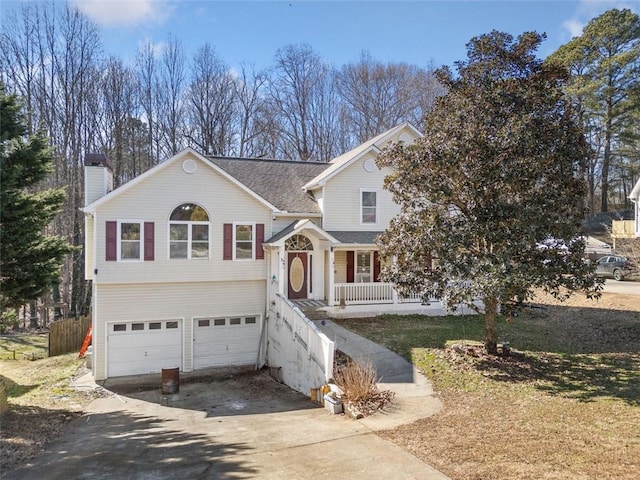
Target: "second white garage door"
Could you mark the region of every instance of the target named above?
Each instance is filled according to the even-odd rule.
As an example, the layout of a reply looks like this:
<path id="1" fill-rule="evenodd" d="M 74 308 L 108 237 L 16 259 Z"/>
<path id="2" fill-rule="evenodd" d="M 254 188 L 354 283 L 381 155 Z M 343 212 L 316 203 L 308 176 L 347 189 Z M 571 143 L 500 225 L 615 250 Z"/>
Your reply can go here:
<path id="1" fill-rule="evenodd" d="M 158 321 L 132 322 L 113 323 L 108 325 L 108 376 L 110 377 L 161 372 L 163 368 L 182 367 L 182 342 L 181 321 L 177 320 L 167 321 Z"/>
<path id="2" fill-rule="evenodd" d="M 259 347 L 260 325 L 260 316 L 231 317 L 215 317 L 194 319 L 193 331 L 194 335 L 194 369 L 216 366 L 241 365 L 251 365 L 256 363 Z"/>

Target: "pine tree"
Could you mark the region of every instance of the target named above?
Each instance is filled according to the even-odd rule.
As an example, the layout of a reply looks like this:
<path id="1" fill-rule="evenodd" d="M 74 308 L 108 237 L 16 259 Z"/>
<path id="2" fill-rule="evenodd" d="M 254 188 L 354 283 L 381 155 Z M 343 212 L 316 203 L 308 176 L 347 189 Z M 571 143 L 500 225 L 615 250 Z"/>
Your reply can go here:
<path id="1" fill-rule="evenodd" d="M 570 69 L 573 77 L 564 90 L 571 96 L 576 107 L 576 112 L 591 140 L 593 153 L 588 174 L 591 184 L 590 200 L 593 205 L 596 178 L 600 176 L 601 198 L 600 211 L 605 212 L 609 210 L 610 182 L 613 171 L 625 161 L 633 161 L 627 156 L 628 138 L 625 134 L 629 127 L 633 128 L 640 105 L 640 16 L 628 9 L 612 9 L 593 19 L 586 25 L 582 34 L 561 47 L 548 58 L 547 62 L 560 64 Z"/>
<path id="2" fill-rule="evenodd" d="M 536 287 L 561 297 L 577 289 L 597 296 L 600 284 L 589 266 L 582 261 L 584 242 L 579 238 L 584 209 L 585 183 L 579 172 L 587 153 L 586 143 L 560 88 L 568 74 L 563 68 L 543 64 L 534 55 L 544 36 L 532 32 L 523 34 L 515 41 L 507 33 L 495 32 L 472 39 L 468 46 L 468 60 L 456 63 L 458 76 L 445 69 L 438 71 L 438 77 L 449 93 L 437 100 L 434 108 L 426 117 L 424 138 L 409 146 L 399 144 L 382 155 L 380 163 L 396 169 L 384 182 L 402 209 L 380 240 L 381 255 L 395 260 L 383 270 L 383 281 L 394 281 L 401 294 L 420 293 L 425 298 L 439 297 L 448 307 L 465 304 L 484 314 L 486 331 L 485 344 L 488 353 L 497 353 L 496 321 L 499 306 L 530 300 Z"/>
<path id="3" fill-rule="evenodd" d="M 15 309 L 28 302 L 36 299 L 57 283 L 64 255 L 71 252 L 71 248 L 63 238 L 47 235 L 46 230 L 52 220 L 60 211 L 65 200 L 64 189 L 37 190 L 38 185 L 50 172 L 53 160 L 45 137 L 40 134 L 27 137 L 25 124 L 18 98 L 7 94 L 4 85 L 0 83 L 0 308 L 2 312 L 11 308 Z"/>

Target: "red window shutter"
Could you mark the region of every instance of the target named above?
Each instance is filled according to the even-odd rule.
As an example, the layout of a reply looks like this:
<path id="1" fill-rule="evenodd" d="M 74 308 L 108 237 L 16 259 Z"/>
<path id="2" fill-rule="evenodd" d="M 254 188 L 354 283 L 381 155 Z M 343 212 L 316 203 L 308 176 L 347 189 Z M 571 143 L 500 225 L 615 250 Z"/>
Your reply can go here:
<path id="1" fill-rule="evenodd" d="M 354 251 L 347 251 L 347 283 L 354 283 L 354 268 L 355 264 L 354 259 Z"/>
<path id="2" fill-rule="evenodd" d="M 379 252 L 378 251 L 374 251 L 374 256 L 373 263 L 374 261 L 373 270 L 373 280 L 374 282 L 378 282 L 380 281 L 379 277 L 381 268 L 379 256 Z"/>
<path id="3" fill-rule="evenodd" d="M 233 256 L 232 254 L 233 248 L 232 242 L 233 238 L 233 224 L 223 224 L 223 260 L 232 260 Z"/>
<path id="4" fill-rule="evenodd" d="M 256 224 L 255 257 L 257 259 L 264 259 L 264 250 L 262 246 L 264 242 L 264 224 Z"/>
<path id="5" fill-rule="evenodd" d="M 144 261 L 154 261 L 154 222 L 144 222 Z"/>
<path id="6" fill-rule="evenodd" d="M 117 261 L 117 221 L 106 221 L 106 250 L 105 261 Z"/>

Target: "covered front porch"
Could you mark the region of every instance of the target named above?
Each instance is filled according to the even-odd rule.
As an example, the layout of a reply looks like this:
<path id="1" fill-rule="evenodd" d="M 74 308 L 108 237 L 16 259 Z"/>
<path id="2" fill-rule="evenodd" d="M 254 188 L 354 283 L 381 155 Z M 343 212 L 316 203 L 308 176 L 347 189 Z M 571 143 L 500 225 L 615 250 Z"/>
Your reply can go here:
<path id="1" fill-rule="evenodd" d="M 272 301 L 277 294 L 296 302 L 311 300 L 323 303 L 321 308 L 329 316 L 361 316 L 381 313 L 402 312 L 410 313 L 443 314 L 442 304 L 437 299 L 424 303 L 419 296 L 404 297 L 398 294 L 393 284 L 377 281 L 382 266 L 374 238 L 381 232 L 326 232 L 310 219 L 294 222 L 277 235 L 268 240 L 264 244 L 269 266 L 268 298 Z"/>

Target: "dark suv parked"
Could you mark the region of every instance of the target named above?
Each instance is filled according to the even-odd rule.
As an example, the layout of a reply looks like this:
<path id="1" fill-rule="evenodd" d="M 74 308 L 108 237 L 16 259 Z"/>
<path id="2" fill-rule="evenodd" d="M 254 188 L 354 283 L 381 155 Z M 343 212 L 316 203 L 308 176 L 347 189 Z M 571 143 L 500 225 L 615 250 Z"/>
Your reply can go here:
<path id="1" fill-rule="evenodd" d="M 616 255 L 610 255 L 599 258 L 596 262 L 596 275 L 604 277 L 608 277 L 620 281 L 635 270 L 635 266 L 625 257 Z"/>

